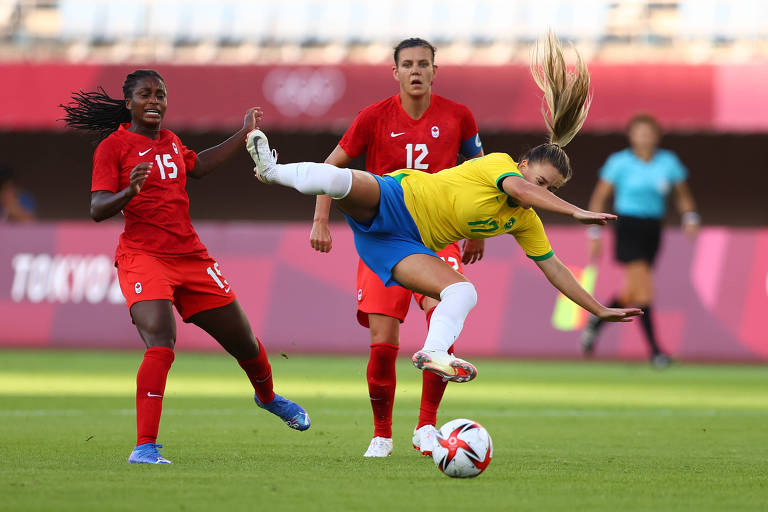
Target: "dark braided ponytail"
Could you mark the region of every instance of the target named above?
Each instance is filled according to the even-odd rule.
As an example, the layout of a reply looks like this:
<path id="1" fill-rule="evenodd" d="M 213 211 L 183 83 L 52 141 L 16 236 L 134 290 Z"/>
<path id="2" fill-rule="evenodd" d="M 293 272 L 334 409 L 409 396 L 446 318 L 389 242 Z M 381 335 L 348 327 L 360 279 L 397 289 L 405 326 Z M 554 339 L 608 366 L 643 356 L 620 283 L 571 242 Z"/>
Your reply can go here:
<path id="1" fill-rule="evenodd" d="M 125 105 L 125 99 L 130 99 L 137 82 L 143 78 L 152 77 L 164 83 L 163 77 L 153 70 L 137 70 L 127 76 L 123 85 L 123 91 L 124 99 L 111 98 L 100 85 L 95 92 L 78 91 L 72 94 L 72 101 L 65 105 L 59 105 L 65 112 L 64 120 L 67 127 L 92 132 L 98 135 L 98 141 L 102 140 L 118 129 L 119 125 L 131 121 L 131 114 Z"/>

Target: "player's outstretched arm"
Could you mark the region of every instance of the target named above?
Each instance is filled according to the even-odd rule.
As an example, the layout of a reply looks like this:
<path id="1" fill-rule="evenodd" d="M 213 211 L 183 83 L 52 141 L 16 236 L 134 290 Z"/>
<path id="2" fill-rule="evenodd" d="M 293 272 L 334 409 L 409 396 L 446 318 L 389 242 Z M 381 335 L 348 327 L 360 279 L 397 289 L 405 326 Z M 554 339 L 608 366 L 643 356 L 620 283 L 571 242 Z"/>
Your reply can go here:
<path id="1" fill-rule="evenodd" d="M 242 150 L 243 141 L 249 132 L 257 128 L 263 116 L 262 107 L 251 107 L 246 111 L 242 128 L 236 132 L 225 141 L 213 147 L 207 149 L 198 153 L 196 163 L 193 169 L 188 171 L 188 175 L 195 178 L 201 178 L 214 171 L 238 151 Z"/>
<path id="2" fill-rule="evenodd" d="M 632 317 L 641 315 L 642 311 L 637 308 L 607 308 L 600 303 L 580 285 L 568 268 L 554 255 L 548 259 L 536 262 L 547 278 L 557 289 L 574 302 L 596 316 L 605 321 L 620 322 L 627 322 L 632 321 Z"/>
<path id="3" fill-rule="evenodd" d="M 517 204 L 526 208 L 531 207 L 548 210 L 570 216 L 582 223 L 604 225 L 610 220 L 616 220 L 616 215 L 600 212 L 594 212 L 582 209 L 560 198 L 542 186 L 535 185 L 520 177 L 508 176 L 502 183 L 502 188 L 513 200 Z"/>

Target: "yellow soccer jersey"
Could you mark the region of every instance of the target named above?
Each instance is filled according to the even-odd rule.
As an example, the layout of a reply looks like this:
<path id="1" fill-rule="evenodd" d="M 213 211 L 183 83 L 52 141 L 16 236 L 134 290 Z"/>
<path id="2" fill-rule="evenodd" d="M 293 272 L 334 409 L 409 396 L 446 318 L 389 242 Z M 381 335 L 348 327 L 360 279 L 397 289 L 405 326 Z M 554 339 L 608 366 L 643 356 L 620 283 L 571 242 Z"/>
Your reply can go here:
<path id="1" fill-rule="evenodd" d="M 523 208 L 513 203 L 510 198 L 501 188 L 501 180 L 509 175 L 523 179 L 514 160 L 505 153 L 493 153 L 486 156 L 467 161 L 458 166 L 432 174 L 406 169 L 387 174 L 399 180 L 404 191 L 405 203 L 415 222 L 426 246 L 437 251 L 453 242 L 465 239 L 489 238 L 504 233 L 512 234 L 527 255 L 532 259 L 541 260 L 549 258 L 553 252 L 540 219 L 532 208 Z"/>

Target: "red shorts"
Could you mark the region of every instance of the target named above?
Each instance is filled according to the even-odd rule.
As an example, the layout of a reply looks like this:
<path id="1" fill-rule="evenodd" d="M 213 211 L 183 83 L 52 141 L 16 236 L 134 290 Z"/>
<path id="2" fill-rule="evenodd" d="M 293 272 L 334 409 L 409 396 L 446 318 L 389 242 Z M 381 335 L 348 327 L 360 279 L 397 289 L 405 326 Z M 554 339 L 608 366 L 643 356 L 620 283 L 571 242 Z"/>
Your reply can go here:
<path id="1" fill-rule="evenodd" d="M 171 300 L 184 321 L 199 312 L 227 305 L 235 301 L 235 295 L 227 281 L 220 271 L 218 263 L 207 254 L 172 257 L 157 257 L 141 253 L 129 253 L 118 256 L 116 263 L 120 287 L 129 308 L 137 302 L 149 300 Z"/>
<path id="2" fill-rule="evenodd" d="M 412 295 L 421 307 L 424 296 L 399 286 L 386 287 L 374 272 L 372 271 L 360 259 L 357 274 L 357 299 L 358 303 L 357 318 L 361 326 L 369 327 L 368 314 L 380 314 L 399 319 L 402 324 L 409 310 Z M 461 251 L 458 243 L 452 243 L 436 254 L 458 271 L 463 274 L 463 268 L 461 262 Z"/>

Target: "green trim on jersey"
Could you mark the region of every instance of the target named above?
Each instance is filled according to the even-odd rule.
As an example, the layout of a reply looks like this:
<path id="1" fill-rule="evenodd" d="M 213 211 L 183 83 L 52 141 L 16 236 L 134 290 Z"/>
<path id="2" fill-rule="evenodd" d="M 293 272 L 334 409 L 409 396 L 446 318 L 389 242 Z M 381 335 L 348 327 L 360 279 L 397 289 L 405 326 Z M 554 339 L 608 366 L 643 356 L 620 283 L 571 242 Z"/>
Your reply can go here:
<path id="1" fill-rule="evenodd" d="M 524 177 L 521 174 L 516 172 L 507 172 L 502 175 L 497 179 L 496 184 L 498 189 L 506 194 L 503 189 L 501 185 L 501 181 L 505 178 L 511 176 L 516 176 L 522 178 Z M 511 200 L 511 196 L 508 196 L 506 202 L 510 207 L 515 208 L 519 206 Z"/>
<path id="2" fill-rule="evenodd" d="M 515 172 L 507 172 L 498 177 L 496 181 L 496 185 L 497 187 L 500 191 L 504 192 L 504 191 L 501 185 L 501 181 L 505 178 L 509 176 L 516 176 L 522 178 L 524 177 L 519 173 Z"/>
<path id="3" fill-rule="evenodd" d="M 389 175 L 398 181 L 398 183 L 402 185 L 402 180 L 409 175 L 406 173 L 402 173 L 394 175 L 392 174 Z"/>
<path id="4" fill-rule="evenodd" d="M 533 256 L 527 255 L 527 257 L 535 261 L 542 261 L 548 259 L 553 256 L 554 256 L 554 254 L 553 250 L 550 250 L 549 252 L 543 255 L 537 256 Z"/>

